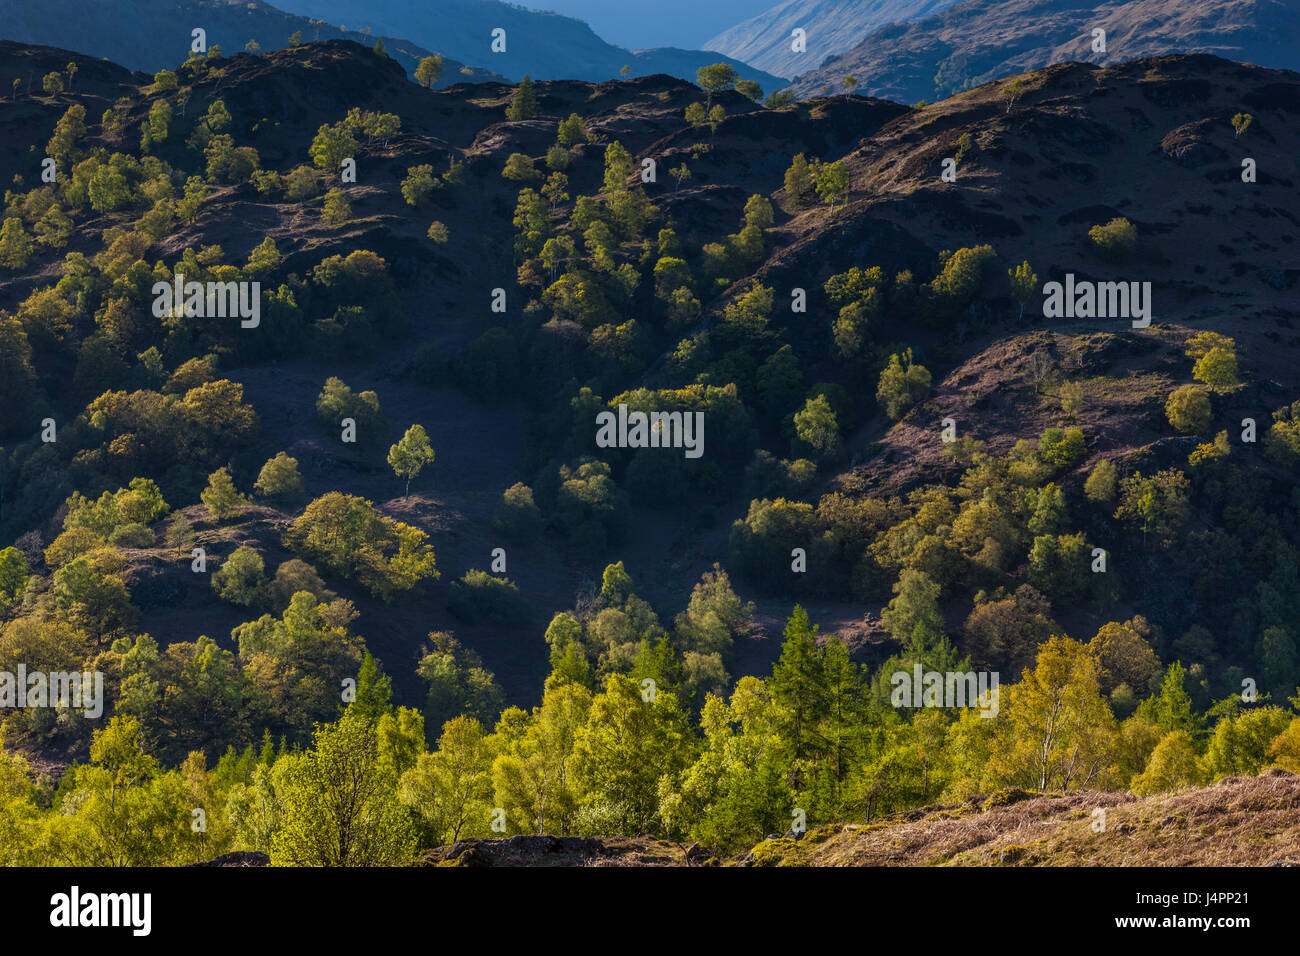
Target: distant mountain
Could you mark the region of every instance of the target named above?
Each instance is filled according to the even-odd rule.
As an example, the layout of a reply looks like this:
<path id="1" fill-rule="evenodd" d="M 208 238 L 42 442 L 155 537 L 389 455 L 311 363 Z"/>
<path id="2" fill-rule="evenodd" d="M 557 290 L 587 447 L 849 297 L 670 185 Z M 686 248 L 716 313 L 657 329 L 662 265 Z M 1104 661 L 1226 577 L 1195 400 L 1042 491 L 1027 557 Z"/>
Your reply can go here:
<path id="1" fill-rule="evenodd" d="M 909 102 L 935 99 L 1008 75 L 1068 60 L 1109 64 L 1174 53 L 1206 53 L 1275 68 L 1300 69 L 1300 0 L 1134 0 L 1093 5 L 1073 0 L 965 0 L 935 16 L 914 23 L 883 27 L 843 54 L 830 58 L 817 70 L 799 77 L 792 89 L 801 97 L 816 95 L 828 86 L 837 91 L 846 75 L 856 77 L 859 93 Z M 1093 52 L 1093 29 L 1105 29 L 1106 52 Z"/>
<path id="2" fill-rule="evenodd" d="M 716 35 L 703 45 L 706 50 L 716 51 L 777 75 L 795 77 L 817 68 L 827 56 L 848 50 L 876 30 L 891 24 L 911 21 L 930 16 L 952 5 L 955 0 L 787 0 Z M 792 33 L 795 28 L 804 29 L 806 38 L 806 52 L 798 53 L 791 49 Z"/>
<path id="3" fill-rule="evenodd" d="M 526 72 L 536 79 L 573 79 L 600 81 L 618 77 L 623 66 L 629 66 L 632 77 L 663 73 L 694 81 L 697 68 L 727 59 L 743 78 L 757 81 L 767 92 L 784 85 L 783 78 L 713 52 L 660 48 L 633 52 L 600 39 L 584 21 L 554 13 L 532 10 L 493 0 L 283 0 L 279 5 L 293 12 L 345 25 L 352 31 L 368 26 L 376 33 L 403 35 L 417 43 L 436 48 L 457 59 L 482 65 L 517 81 Z M 499 28 L 506 30 L 506 52 L 492 52 L 492 30 Z"/>
<path id="4" fill-rule="evenodd" d="M 374 43 L 378 36 L 365 37 L 324 22 L 290 14 L 257 0 L 233 4 L 224 0 L 122 0 L 5 0 L 5 18 L 0 24 L 0 39 L 68 49 L 151 73 L 180 64 L 188 54 L 193 28 L 205 29 L 207 46 L 219 45 L 225 55 L 242 51 L 251 39 L 265 52 L 290 46 L 290 36 L 300 32 L 303 42 L 347 38 Z M 501 80 L 505 77 L 464 63 L 437 46 L 427 49 L 393 35 L 382 36 L 387 53 L 412 74 L 420 59 L 434 52 L 444 53 L 444 73 L 437 86 L 445 87 L 459 82 Z"/>

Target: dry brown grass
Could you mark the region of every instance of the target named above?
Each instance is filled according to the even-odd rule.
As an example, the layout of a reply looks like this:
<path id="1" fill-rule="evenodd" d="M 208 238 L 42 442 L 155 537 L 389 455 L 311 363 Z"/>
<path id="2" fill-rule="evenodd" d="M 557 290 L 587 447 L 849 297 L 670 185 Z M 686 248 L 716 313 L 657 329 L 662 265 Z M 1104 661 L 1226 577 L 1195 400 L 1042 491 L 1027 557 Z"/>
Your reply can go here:
<path id="1" fill-rule="evenodd" d="M 1226 778 L 1213 785 L 1144 798 L 1125 793 L 1088 792 L 1066 795 L 1043 795 L 984 810 L 977 801 L 897 815 L 872 825 L 840 824 L 817 834 L 818 840 L 767 840 L 739 863 L 754 865 L 863 866 L 934 865 L 985 866 L 1008 865 L 1089 866 L 1258 866 L 1300 863 L 1300 776 L 1276 769 L 1254 778 Z M 1093 832 L 1094 808 L 1105 809 L 1105 830 Z"/>

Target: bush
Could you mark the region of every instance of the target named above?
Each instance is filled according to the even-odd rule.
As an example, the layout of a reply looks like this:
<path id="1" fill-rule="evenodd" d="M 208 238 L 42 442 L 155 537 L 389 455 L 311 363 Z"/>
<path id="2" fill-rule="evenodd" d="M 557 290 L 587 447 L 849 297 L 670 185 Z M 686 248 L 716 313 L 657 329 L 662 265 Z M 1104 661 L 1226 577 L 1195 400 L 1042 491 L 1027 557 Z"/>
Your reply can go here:
<path id="1" fill-rule="evenodd" d="M 497 531 L 509 540 L 523 544 L 529 543 L 537 537 L 541 530 L 543 520 L 541 512 L 534 502 L 532 490 L 524 483 L 516 483 L 505 491 L 495 513 L 494 526 Z"/>
<path id="2" fill-rule="evenodd" d="M 381 598 L 391 600 L 398 592 L 410 589 L 426 578 L 436 578 L 435 556 L 424 532 L 382 514 L 366 499 L 331 491 L 310 503 L 285 534 L 285 544 L 319 567 L 353 579 Z"/>
<path id="3" fill-rule="evenodd" d="M 1084 488 L 1085 496 L 1094 503 L 1107 503 L 1113 501 L 1115 497 L 1117 484 L 1117 470 L 1113 462 L 1108 459 L 1102 459 L 1094 466 L 1085 483 Z"/>
<path id="4" fill-rule="evenodd" d="M 212 577 L 212 587 L 222 599 L 246 607 L 260 606 L 265 600 L 267 585 L 263 559 L 257 551 L 247 546 L 241 546 L 234 551 L 221 565 Z"/>
<path id="5" fill-rule="evenodd" d="M 891 355 L 888 364 L 879 377 L 876 398 L 891 419 L 899 420 L 916 404 L 924 398 L 931 385 L 931 373 L 922 366 L 913 364 L 912 350 L 908 348 L 904 352 Z"/>
<path id="6" fill-rule="evenodd" d="M 486 619 L 505 625 L 519 625 L 526 622 L 529 610 L 529 603 L 519 592 L 517 586 L 507 578 L 496 577 L 483 571 L 470 570 L 453 587 L 447 608 L 457 617 L 468 622 Z"/>
<path id="7" fill-rule="evenodd" d="M 298 466 L 298 460 L 282 451 L 265 463 L 253 488 L 257 493 L 267 498 L 290 502 L 304 492 L 304 484 Z"/>
<path id="8" fill-rule="evenodd" d="M 408 168 L 408 173 L 401 185 L 401 192 L 408 205 L 417 206 L 427 201 L 436 189 L 442 188 L 442 183 L 434 177 L 432 165 L 424 164 Z"/>
<path id="9" fill-rule="evenodd" d="M 300 559 L 295 558 L 284 562 L 279 566 L 274 577 L 269 586 L 269 599 L 274 613 L 281 614 L 290 605 L 293 595 L 299 592 L 307 592 L 312 594 L 320 604 L 325 604 L 335 599 L 336 594 L 327 588 L 315 568 Z"/>
<path id="10" fill-rule="evenodd" d="M 1212 408 L 1207 390 L 1201 387 L 1188 385 L 1176 389 L 1167 400 L 1165 408 L 1167 419 L 1174 428 L 1180 432 L 1188 434 L 1205 434 L 1209 429 L 1212 419 Z"/>
<path id="11" fill-rule="evenodd" d="M 1129 258 L 1135 250 L 1137 235 L 1137 228 L 1126 218 L 1119 217 L 1111 220 L 1104 226 L 1095 224 L 1089 231 L 1088 235 L 1100 255 L 1108 261 L 1121 262 Z"/>

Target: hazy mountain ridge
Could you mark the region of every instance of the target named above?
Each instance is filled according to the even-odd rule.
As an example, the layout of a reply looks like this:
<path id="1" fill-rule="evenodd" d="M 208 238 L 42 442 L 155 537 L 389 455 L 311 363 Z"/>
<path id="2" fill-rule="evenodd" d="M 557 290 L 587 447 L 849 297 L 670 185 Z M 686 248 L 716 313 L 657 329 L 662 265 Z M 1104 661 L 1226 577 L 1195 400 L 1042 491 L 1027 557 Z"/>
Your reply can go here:
<path id="1" fill-rule="evenodd" d="M 214 0 L 106 0 L 89 4 L 76 0 L 8 0 L 5 19 L 0 25 L 0 40 L 68 49 L 148 73 L 174 67 L 189 55 L 192 29 L 205 29 L 207 47 L 218 46 L 228 56 L 243 51 L 247 42 L 254 39 L 263 52 L 289 47 L 292 34 L 300 33 L 303 42 L 350 38 L 372 45 L 381 37 L 376 33 L 367 38 L 354 31 L 288 13 L 257 0 L 236 4 Z M 396 33 L 382 36 L 386 51 L 411 75 L 422 58 L 438 52 L 444 55 L 443 73 L 437 85 L 443 87 L 466 81 L 505 80 L 501 75 L 457 59 L 438 48 L 425 49 Z"/>
<path id="2" fill-rule="evenodd" d="M 825 58 L 852 48 L 876 30 L 890 24 L 919 20 L 950 6 L 955 0 L 786 0 L 781 3 L 718 34 L 704 44 L 705 49 L 717 51 L 778 75 L 793 78 L 819 67 Z M 802 28 L 806 33 L 807 51 L 801 53 L 791 50 L 792 30 Z"/>
<path id="3" fill-rule="evenodd" d="M 596 82 L 617 77 L 626 65 L 634 77 L 664 73 L 693 80 L 697 68 L 720 61 L 716 53 L 665 48 L 632 52 L 602 40 L 584 21 L 550 12 L 534 10 L 494 0 L 440 0 L 436 5 L 420 0 L 374 0 L 362 4 L 354 0 L 283 0 L 284 9 L 348 25 L 349 30 L 371 25 L 376 32 L 400 34 L 424 45 L 434 44 L 451 56 L 490 68 L 518 81 L 526 72 L 534 79 L 576 79 Z M 781 85 L 781 78 L 736 60 L 729 60 L 742 78 L 756 80 L 768 93 Z M 492 52 L 493 29 L 506 30 L 506 51 Z"/>
<path id="4" fill-rule="evenodd" d="M 885 27 L 796 81 L 791 88 L 798 96 L 812 96 L 828 87 L 838 91 L 846 75 L 857 79 L 859 92 L 907 102 L 930 100 L 1011 74 L 1072 60 L 1107 65 L 1146 57 L 1187 53 L 1207 53 L 1268 67 L 1296 69 L 1300 64 L 1300 0 L 1140 0 L 1084 6 L 1075 0 L 965 0 L 934 16 L 917 22 Z M 1106 30 L 1106 52 L 1093 52 L 1094 29 Z"/>

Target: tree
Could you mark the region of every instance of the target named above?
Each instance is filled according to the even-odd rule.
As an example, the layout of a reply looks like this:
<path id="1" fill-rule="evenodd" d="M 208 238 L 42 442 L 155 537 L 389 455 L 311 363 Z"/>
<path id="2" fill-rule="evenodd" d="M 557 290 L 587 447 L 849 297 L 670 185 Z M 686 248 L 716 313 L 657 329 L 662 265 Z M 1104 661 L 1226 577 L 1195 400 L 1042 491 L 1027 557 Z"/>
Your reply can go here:
<path id="1" fill-rule="evenodd" d="M 1013 270 L 1007 270 L 1010 278 L 1013 298 L 1020 304 L 1019 320 L 1023 320 L 1024 308 L 1034 300 L 1038 293 L 1038 277 L 1026 260 Z"/>
<path id="2" fill-rule="evenodd" d="M 303 40 L 301 30 L 296 30 L 288 37 L 288 41 L 291 47 L 295 47 L 302 44 Z"/>
<path id="3" fill-rule="evenodd" d="M 1212 409 L 1207 389 L 1191 385 L 1178 388 L 1169 396 L 1165 407 L 1166 415 L 1171 425 L 1180 432 L 1191 434 L 1205 434 L 1209 428 L 1212 420 Z"/>
<path id="4" fill-rule="evenodd" d="M 846 92 L 846 97 L 852 94 L 859 84 L 856 78 L 850 75 L 844 78 L 842 82 Z"/>
<path id="5" fill-rule="evenodd" d="M 222 467 L 210 475 L 208 484 L 200 497 L 212 516 L 218 520 L 222 520 L 240 509 L 247 504 L 247 499 L 238 493 L 234 485 L 227 467 Z"/>
<path id="6" fill-rule="evenodd" d="M 327 192 L 322 209 L 322 220 L 331 226 L 338 227 L 347 222 L 351 216 L 352 210 L 342 190 L 338 188 L 332 188 Z"/>
<path id="7" fill-rule="evenodd" d="M 317 725 L 314 748 L 292 759 L 283 790 L 283 825 L 273 838 L 270 854 L 274 865 L 317 866 L 399 865 L 408 862 L 414 851 L 414 835 L 407 815 L 397 798 L 397 784 L 392 769 L 380 761 L 375 728 L 358 713 L 346 712 L 337 723 Z"/>
<path id="8" fill-rule="evenodd" d="M 1025 83 L 1023 77 L 1018 77 L 1005 88 L 1004 93 L 1007 105 L 1006 112 L 1009 113 L 1025 90 Z"/>
<path id="9" fill-rule="evenodd" d="M 317 167 L 331 174 L 338 171 L 344 159 L 355 157 L 360 147 L 345 124 L 340 123 L 321 125 L 309 149 L 309 154 Z"/>
<path id="10" fill-rule="evenodd" d="M 842 160 L 838 160 L 833 163 L 827 164 L 818 164 L 815 170 L 815 189 L 819 197 L 833 209 L 837 203 L 846 201 L 850 188 L 850 180 L 848 172 Z"/>
<path id="11" fill-rule="evenodd" d="M 922 647 L 936 641 L 941 635 L 943 620 L 938 604 L 941 587 L 924 572 L 906 567 L 893 587 L 894 596 L 882 613 L 881 617 L 886 629 L 893 638 L 911 649 Z"/>
<path id="12" fill-rule="evenodd" d="M 800 153 L 794 156 L 791 165 L 786 172 L 784 178 L 784 188 L 791 201 L 794 205 L 798 206 L 813 188 L 813 177 L 811 169 L 804 154 Z"/>
<path id="13" fill-rule="evenodd" d="M 1094 503 L 1107 503 L 1113 501 L 1116 493 L 1117 477 L 1117 471 L 1113 462 L 1109 459 L 1100 459 L 1093 468 L 1085 482 L 1084 488 L 1085 496 Z"/>
<path id="14" fill-rule="evenodd" d="M 425 842 L 434 845 L 454 842 L 464 837 L 486 835 L 491 811 L 491 771 L 493 754 L 479 721 L 458 715 L 445 724 L 435 752 L 420 754 L 415 765 L 401 777 L 399 792 L 401 803 L 418 814 L 428 835 Z"/>
<path id="15" fill-rule="evenodd" d="M 423 425 L 413 424 L 399 441 L 390 447 L 387 457 L 388 463 L 398 477 L 406 480 L 406 493 L 408 493 L 411 480 L 418 475 L 425 465 L 434 461 L 435 455 Z"/>
<path id="16" fill-rule="evenodd" d="M 572 113 L 558 125 L 557 141 L 560 146 L 570 148 L 586 140 L 586 136 L 581 117 L 575 113 Z"/>
<path id="17" fill-rule="evenodd" d="M 254 38 L 250 38 L 246 43 L 244 47 L 245 51 L 251 53 L 256 53 L 260 51 L 261 47 L 259 43 Z"/>
<path id="18" fill-rule="evenodd" d="M 22 597 L 29 575 L 28 562 L 23 553 L 14 547 L 7 547 L 0 551 L 0 612 L 6 611 Z"/>
<path id="19" fill-rule="evenodd" d="M 903 417 L 912 407 L 923 399 L 931 384 L 931 374 L 924 367 L 913 363 L 912 351 L 909 347 L 902 352 L 891 355 L 888 364 L 879 377 L 876 398 L 891 419 L 897 420 Z"/>
<path id="20" fill-rule="evenodd" d="M 693 761 L 693 735 L 675 694 L 661 688 L 651 701 L 643 701 L 641 687 L 628 677 L 612 673 L 607 679 L 603 691 L 594 698 L 585 723 L 575 732 L 571 762 L 576 788 L 581 794 L 577 818 L 579 832 L 601 835 L 624 833 L 662 833 L 658 811 L 661 779 L 674 777 Z"/>
<path id="21" fill-rule="evenodd" d="M 1000 718 L 991 722 L 995 734 L 987 770 L 998 785 L 1016 785 L 1040 791 L 1055 789 L 1068 791 L 1103 786 L 1114 758 L 1118 727 L 1100 691 L 1096 664 L 1083 645 L 1064 637 L 1054 636 L 1041 647 L 1033 671 L 1026 670 L 1018 683 L 1000 688 Z"/>
<path id="22" fill-rule="evenodd" d="M 1234 139 L 1236 139 L 1248 129 L 1253 119 L 1252 115 L 1247 113 L 1239 112 L 1232 117 L 1231 121 L 1234 131 Z"/>
<path id="23" fill-rule="evenodd" d="M 1153 535 L 1161 545 L 1168 545 L 1190 513 L 1189 492 L 1190 482 L 1182 472 L 1172 469 L 1161 471 L 1150 477 L 1145 477 L 1139 472 L 1122 480 L 1120 488 L 1120 503 L 1114 517 L 1140 526 L 1145 540 L 1148 534 Z"/>
<path id="24" fill-rule="evenodd" d="M 73 83 L 73 81 L 78 71 L 78 65 L 74 62 L 69 62 L 65 68 L 65 73 L 67 77 L 67 81 L 68 89 L 71 90 Z"/>
<path id="25" fill-rule="evenodd" d="M 434 178 L 432 165 L 424 164 L 408 168 L 407 175 L 400 186 L 403 197 L 408 205 L 417 206 L 427 201 L 435 190 L 441 187 L 441 183 Z"/>
<path id="26" fill-rule="evenodd" d="M 823 459 L 834 458 L 839 452 L 841 445 L 839 426 L 834 412 L 825 395 L 819 395 L 814 398 L 809 398 L 802 409 L 794 415 L 793 421 L 797 438 L 812 448 Z"/>
<path id="27" fill-rule="evenodd" d="M 439 244 L 445 244 L 449 239 L 449 231 L 445 224 L 440 221 L 435 221 L 430 224 L 426 234 L 429 239 Z"/>
<path id="28" fill-rule="evenodd" d="M 1193 378 L 1205 384 L 1217 393 L 1221 394 L 1234 390 L 1239 384 L 1237 355 L 1232 347 L 1215 346 L 1211 348 L 1196 361 L 1193 371 Z"/>
<path id="29" fill-rule="evenodd" d="M 13 270 L 21 269 L 26 266 L 34 250 L 33 242 L 24 229 L 21 219 L 14 217 L 4 219 L 3 225 L 0 229 L 0 266 Z"/>
<path id="30" fill-rule="evenodd" d="M 538 107 L 536 96 L 530 76 L 525 73 L 507 110 L 507 118 L 513 121 L 526 120 L 536 118 Z"/>
<path id="31" fill-rule="evenodd" d="M 676 182 L 675 192 L 680 190 L 682 183 L 691 178 L 691 172 L 684 162 L 669 170 L 669 174 L 673 177 Z"/>
<path id="32" fill-rule="evenodd" d="M 252 548 L 242 545 L 224 561 L 212 577 L 212 588 L 222 599 L 247 607 L 259 605 L 265 600 L 267 584 L 264 562 L 260 554 Z"/>
<path id="33" fill-rule="evenodd" d="M 59 72 L 53 71 L 44 76 L 42 80 L 42 87 L 44 92 L 52 94 L 60 93 L 64 91 L 64 85 L 62 76 Z"/>
<path id="34" fill-rule="evenodd" d="M 697 84 L 707 92 L 708 105 L 712 105 L 712 95 L 734 88 L 739 77 L 734 68 L 727 63 L 717 63 L 702 67 L 697 70 Z"/>
<path id="35" fill-rule="evenodd" d="M 290 501 L 301 495 L 304 490 L 304 484 L 298 466 L 298 460 L 284 452 L 280 452 L 264 464 L 254 485 L 254 490 L 266 498 Z"/>
<path id="36" fill-rule="evenodd" d="M 756 81 L 750 80 L 738 80 L 736 83 L 736 90 L 754 103 L 761 99 L 763 95 L 763 91 L 761 87 Z"/>
<path id="37" fill-rule="evenodd" d="M 439 80 L 443 72 L 443 62 L 440 54 L 421 58 L 414 74 L 416 80 L 425 88 L 432 88 Z"/>
<path id="38" fill-rule="evenodd" d="M 542 178 L 542 173 L 536 169 L 532 158 L 522 153 L 511 153 L 501 175 L 508 180 L 519 182 L 527 182 Z"/>
<path id="39" fill-rule="evenodd" d="M 542 512 L 535 504 L 531 488 L 522 483 L 516 483 L 505 491 L 495 513 L 494 520 L 494 528 L 509 539 L 525 544 L 531 542 L 541 531 L 543 520 Z"/>
<path id="40" fill-rule="evenodd" d="M 1184 730 L 1175 730 L 1166 734 L 1157 745 L 1149 758 L 1146 769 L 1131 781 L 1130 788 L 1137 797 L 1167 792 L 1183 787 L 1203 785 L 1206 775 L 1194 748 L 1190 735 Z"/>

